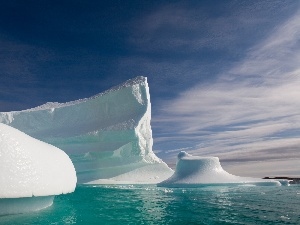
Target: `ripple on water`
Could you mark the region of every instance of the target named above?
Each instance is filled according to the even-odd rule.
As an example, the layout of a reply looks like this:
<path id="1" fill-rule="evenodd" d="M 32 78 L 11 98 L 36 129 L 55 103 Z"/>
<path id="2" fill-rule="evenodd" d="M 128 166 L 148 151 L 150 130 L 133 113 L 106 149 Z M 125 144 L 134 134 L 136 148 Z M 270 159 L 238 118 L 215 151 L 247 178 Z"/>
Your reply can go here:
<path id="1" fill-rule="evenodd" d="M 0 217 L 0 224 L 10 225 L 27 224 L 300 224 L 299 198 L 294 198 L 299 196 L 299 186 L 263 187 L 216 187 L 204 186 L 200 188 L 159 188 L 153 185 L 94 185 L 92 186 L 78 186 L 74 193 L 55 197 L 53 206 L 45 210 L 35 213 L 24 214 Z"/>

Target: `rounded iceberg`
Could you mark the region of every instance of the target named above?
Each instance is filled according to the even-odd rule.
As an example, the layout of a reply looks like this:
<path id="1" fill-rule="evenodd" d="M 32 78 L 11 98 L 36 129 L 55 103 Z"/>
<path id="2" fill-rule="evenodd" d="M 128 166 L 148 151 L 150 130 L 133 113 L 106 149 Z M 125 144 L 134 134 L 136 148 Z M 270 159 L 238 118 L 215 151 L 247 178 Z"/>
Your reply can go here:
<path id="1" fill-rule="evenodd" d="M 29 205 L 26 207 L 35 210 L 39 209 L 39 205 L 44 208 L 52 204 L 53 200 L 51 196 L 73 192 L 75 190 L 77 179 L 74 167 L 68 155 L 61 150 L 51 145 L 35 139 L 20 131 L 7 125 L 0 123 L 0 214 L 10 214 L 15 212 L 18 213 L 22 212 L 18 205 L 22 206 L 28 204 L 34 204 L 34 208 Z"/>
<path id="2" fill-rule="evenodd" d="M 158 186 L 171 187 L 196 187 L 200 186 L 204 184 L 218 185 L 231 184 L 239 184 L 265 186 L 279 186 L 282 184 L 278 181 L 272 180 L 265 180 L 257 178 L 241 177 L 233 175 L 227 172 L 223 169 L 221 165 L 218 157 L 203 157 L 193 156 L 183 151 L 178 154 L 178 159 L 175 172 L 171 177 L 164 181 L 158 184 Z"/>

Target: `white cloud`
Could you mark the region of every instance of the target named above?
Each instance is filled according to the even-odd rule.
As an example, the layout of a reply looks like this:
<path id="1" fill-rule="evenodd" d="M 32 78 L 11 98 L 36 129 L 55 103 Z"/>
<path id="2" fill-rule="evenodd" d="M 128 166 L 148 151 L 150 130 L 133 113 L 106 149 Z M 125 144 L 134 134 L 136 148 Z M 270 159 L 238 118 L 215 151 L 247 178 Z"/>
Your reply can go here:
<path id="1" fill-rule="evenodd" d="M 268 160 L 294 158 L 300 158 L 300 113 L 300 13 L 296 13 L 293 17 L 275 29 L 265 40 L 251 48 L 243 61 L 239 62 L 226 72 L 222 73 L 213 83 L 204 83 L 196 85 L 191 89 L 182 93 L 175 100 L 164 102 L 162 106 L 161 114 L 153 119 L 154 126 L 159 127 L 163 134 L 154 141 L 167 141 L 176 138 L 190 140 L 194 145 L 193 154 L 204 155 L 213 154 L 227 160 Z"/>
<path id="2" fill-rule="evenodd" d="M 239 162 L 235 163 L 229 162 L 231 163 L 226 163 L 221 162 L 225 170 L 233 174 L 243 176 L 249 176 L 261 178 L 261 177 L 270 176 L 270 177 L 275 176 L 299 176 L 300 167 L 299 160 L 300 159 L 289 159 L 291 158 L 285 159 L 284 158 L 280 160 L 258 161 L 253 161 L 238 163 Z"/>

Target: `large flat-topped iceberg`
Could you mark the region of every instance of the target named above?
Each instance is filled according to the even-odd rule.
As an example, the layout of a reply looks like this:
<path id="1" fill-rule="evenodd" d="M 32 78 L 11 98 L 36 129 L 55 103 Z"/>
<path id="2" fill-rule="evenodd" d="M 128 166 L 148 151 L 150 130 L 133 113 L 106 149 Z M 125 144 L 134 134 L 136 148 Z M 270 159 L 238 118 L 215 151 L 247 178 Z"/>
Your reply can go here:
<path id="1" fill-rule="evenodd" d="M 151 113 L 150 95 L 146 77 L 137 77 L 107 91 L 89 98 L 66 103 L 48 103 L 35 108 L 21 111 L 9 112 L 0 113 L 0 122 L 7 124 L 20 130 L 36 138 L 60 148 L 66 152 L 70 157 L 75 166 L 79 183 L 157 183 L 171 176 L 173 171 L 153 153 L 152 148 L 153 143 L 151 125 L 150 127 Z"/>
<path id="2" fill-rule="evenodd" d="M 219 157 L 203 157 L 193 156 L 183 151 L 178 154 L 178 159 L 175 173 L 171 177 L 164 181 L 158 184 L 158 186 L 173 187 L 196 187 L 200 185 L 207 184 L 211 184 L 215 185 L 220 184 L 239 184 L 254 185 L 279 186 L 282 184 L 278 181 L 272 180 L 265 180 L 257 178 L 241 177 L 233 175 L 225 171 L 222 167 L 219 161 Z"/>
<path id="3" fill-rule="evenodd" d="M 51 145 L 35 139 L 16 129 L 4 124 L 0 123 L 0 215 L 6 214 L 17 213 L 36 210 L 46 207 L 52 204 L 54 195 L 64 194 L 74 191 L 76 186 L 76 173 L 73 165 L 69 157 L 61 150 Z"/>

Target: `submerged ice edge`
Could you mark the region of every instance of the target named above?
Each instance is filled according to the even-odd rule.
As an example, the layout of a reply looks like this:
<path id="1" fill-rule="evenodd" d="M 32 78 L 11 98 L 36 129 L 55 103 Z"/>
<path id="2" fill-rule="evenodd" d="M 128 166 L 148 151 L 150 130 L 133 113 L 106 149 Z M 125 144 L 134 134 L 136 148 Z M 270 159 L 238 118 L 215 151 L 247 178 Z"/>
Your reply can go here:
<path id="1" fill-rule="evenodd" d="M 54 196 L 38 196 L 40 197 L 35 197 L 15 198 L 7 198 L 1 199 L 0 197 L 0 216 L 6 215 L 17 214 L 32 212 L 41 210 L 51 206 L 53 204 Z"/>

